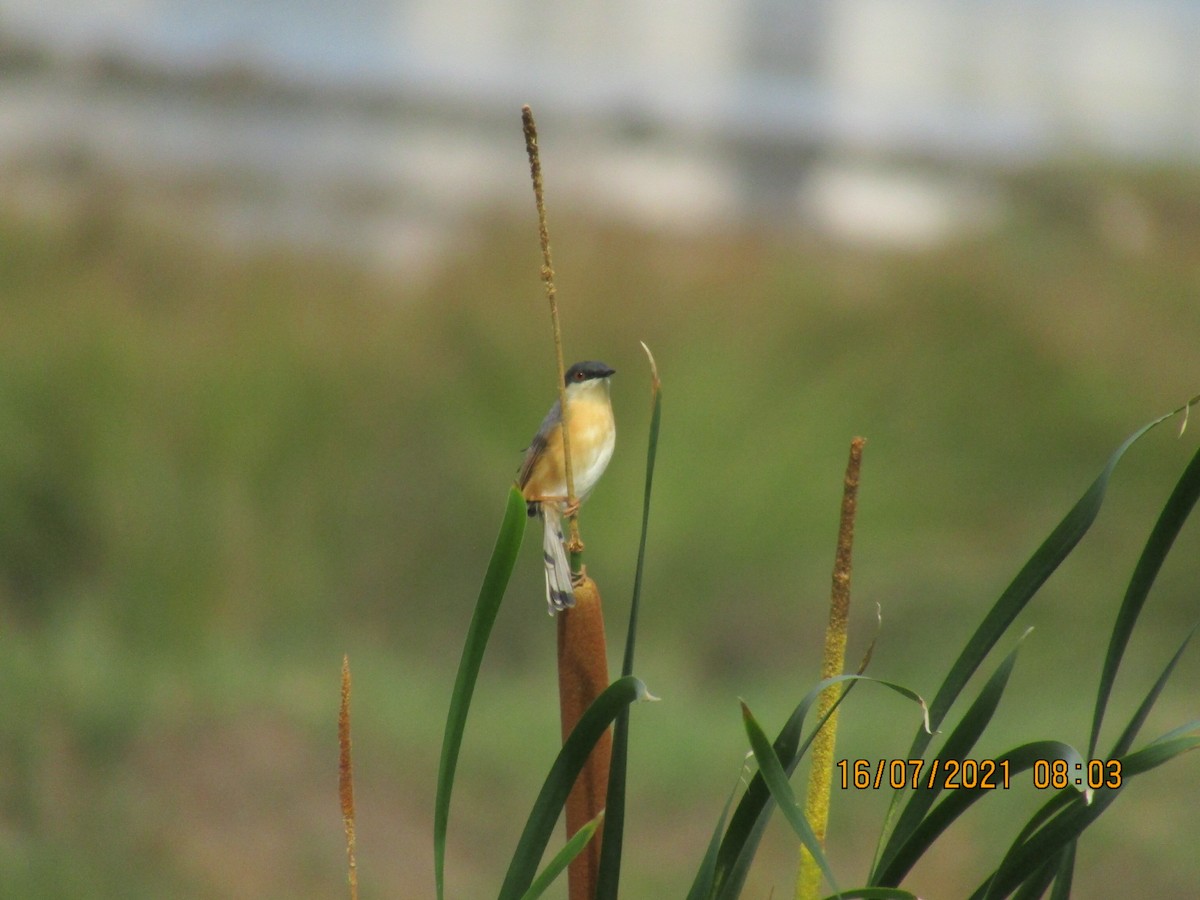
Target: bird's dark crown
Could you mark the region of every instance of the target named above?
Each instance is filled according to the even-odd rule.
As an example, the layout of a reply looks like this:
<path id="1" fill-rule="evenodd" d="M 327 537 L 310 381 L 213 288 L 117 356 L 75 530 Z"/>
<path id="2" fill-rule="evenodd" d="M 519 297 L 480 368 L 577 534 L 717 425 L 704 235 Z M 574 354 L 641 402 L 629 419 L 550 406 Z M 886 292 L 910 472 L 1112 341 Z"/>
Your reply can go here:
<path id="1" fill-rule="evenodd" d="M 573 364 L 567 371 L 565 375 L 565 382 L 568 386 L 573 383 L 580 383 L 590 380 L 609 377 L 615 373 L 615 369 L 600 361 L 584 361 Z"/>

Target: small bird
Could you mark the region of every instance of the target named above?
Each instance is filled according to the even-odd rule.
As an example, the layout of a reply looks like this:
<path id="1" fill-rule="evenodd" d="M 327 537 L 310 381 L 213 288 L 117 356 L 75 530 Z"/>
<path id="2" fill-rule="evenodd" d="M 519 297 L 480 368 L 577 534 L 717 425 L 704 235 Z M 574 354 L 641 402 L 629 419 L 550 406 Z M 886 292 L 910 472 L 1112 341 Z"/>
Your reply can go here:
<path id="1" fill-rule="evenodd" d="M 583 361 L 572 365 L 565 374 L 565 393 L 568 412 L 569 440 L 576 505 L 569 510 L 564 462 L 561 404 L 555 401 L 526 452 L 516 481 L 527 502 L 528 516 L 540 515 L 544 523 L 543 551 L 547 596 L 550 614 L 574 605 L 571 571 L 564 544 L 562 517 L 573 513 L 588 496 L 607 467 L 614 450 L 616 433 L 610 398 L 610 378 L 616 371 L 603 362 Z"/>

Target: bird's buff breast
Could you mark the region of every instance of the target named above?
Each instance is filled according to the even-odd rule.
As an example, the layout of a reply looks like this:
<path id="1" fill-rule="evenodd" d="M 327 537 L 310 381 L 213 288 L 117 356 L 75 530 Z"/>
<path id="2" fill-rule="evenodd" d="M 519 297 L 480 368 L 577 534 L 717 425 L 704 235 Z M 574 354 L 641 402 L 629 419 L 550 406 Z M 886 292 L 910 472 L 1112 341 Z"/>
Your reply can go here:
<path id="1" fill-rule="evenodd" d="M 590 398 L 581 398 L 569 403 L 570 445 L 575 492 L 578 499 L 585 499 L 600 478 L 612 456 L 615 444 L 615 426 L 607 396 L 595 401 Z M 562 426 L 554 428 L 548 440 L 542 463 L 526 487 L 526 496 L 566 497 L 567 489 L 563 467 Z"/>
<path id="2" fill-rule="evenodd" d="M 572 466 L 576 492 L 582 499 L 590 492 L 606 469 L 615 448 L 615 426 L 610 405 L 606 397 L 599 401 L 578 401 L 570 405 L 569 419 Z"/>

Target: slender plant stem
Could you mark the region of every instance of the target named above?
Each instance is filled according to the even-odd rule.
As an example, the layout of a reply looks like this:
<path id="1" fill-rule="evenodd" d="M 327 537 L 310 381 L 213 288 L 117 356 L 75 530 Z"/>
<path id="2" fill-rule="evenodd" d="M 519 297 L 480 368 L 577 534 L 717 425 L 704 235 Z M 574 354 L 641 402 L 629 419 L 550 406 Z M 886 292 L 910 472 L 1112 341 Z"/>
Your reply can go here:
<path id="1" fill-rule="evenodd" d="M 585 574 L 575 587 L 575 606 L 558 613 L 558 664 L 561 725 L 564 743 L 584 714 L 609 683 L 601 598 L 596 584 Z M 544 192 L 536 126 L 530 106 L 522 107 L 522 119 L 537 211 L 543 263 L 541 274 L 550 308 L 557 365 L 563 452 L 571 537 L 567 545 L 573 567 L 578 566 L 583 548 L 579 533 L 570 446 L 569 409 L 566 400 L 566 383 L 560 324 L 544 198 Z M 566 819 L 568 839 L 604 811 L 612 751 L 612 734 L 610 729 L 597 741 L 566 800 Z M 595 835 L 588 845 L 568 866 L 568 889 L 570 900 L 591 900 L 595 897 L 603 835 Z"/>
<path id="2" fill-rule="evenodd" d="M 524 105 L 522 109 L 522 120 L 538 219 L 539 237 L 543 260 L 541 275 L 550 309 L 557 366 L 565 476 L 567 487 L 568 508 L 574 508 L 576 499 L 574 488 L 569 431 L 569 411 L 566 401 L 565 370 L 560 322 L 544 196 L 544 189 L 536 125 L 530 105 Z M 574 554 L 582 549 L 576 513 L 570 515 L 570 548 Z"/>
<path id="3" fill-rule="evenodd" d="M 350 724 L 351 678 L 348 657 L 344 655 L 341 678 L 341 697 L 338 721 L 339 743 L 339 794 L 346 840 L 350 900 L 358 900 L 358 888 L 355 849 L 355 812 Z"/>

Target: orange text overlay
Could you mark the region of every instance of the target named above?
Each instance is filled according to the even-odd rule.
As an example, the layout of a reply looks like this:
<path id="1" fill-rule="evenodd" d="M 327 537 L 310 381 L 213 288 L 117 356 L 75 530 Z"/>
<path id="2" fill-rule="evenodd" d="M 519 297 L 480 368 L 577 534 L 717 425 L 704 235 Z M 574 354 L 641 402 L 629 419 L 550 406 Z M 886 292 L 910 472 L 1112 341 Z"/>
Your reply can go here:
<path id="1" fill-rule="evenodd" d="M 1030 768 L 1034 788 L 1060 790 L 1069 787 L 1084 789 L 1119 788 L 1122 783 L 1122 765 L 1120 760 L 1093 760 L 1039 759 L 1017 768 L 1007 759 L 952 759 L 944 760 L 905 759 L 853 760 L 843 759 L 836 762 L 838 782 L 842 789 L 929 789 L 1006 790 L 1010 788 L 1013 776 Z"/>

